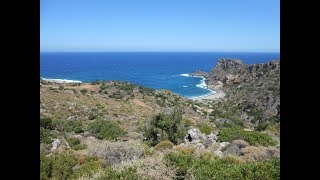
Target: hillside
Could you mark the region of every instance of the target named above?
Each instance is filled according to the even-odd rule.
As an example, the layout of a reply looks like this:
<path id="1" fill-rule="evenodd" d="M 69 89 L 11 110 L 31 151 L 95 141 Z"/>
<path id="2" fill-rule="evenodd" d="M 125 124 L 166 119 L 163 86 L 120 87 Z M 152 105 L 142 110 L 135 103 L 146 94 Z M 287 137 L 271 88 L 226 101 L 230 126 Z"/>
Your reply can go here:
<path id="1" fill-rule="evenodd" d="M 206 76 L 208 87 L 225 92 L 226 96 L 218 100 L 210 100 L 196 101 L 179 96 L 167 90 L 155 90 L 127 82 L 113 81 L 97 81 L 89 83 L 65 84 L 54 83 L 40 79 L 40 121 L 41 179 L 210 179 L 214 178 L 219 179 L 279 179 L 280 137 L 280 101 L 279 97 L 280 73 L 280 61 L 272 61 L 264 64 L 252 65 L 245 65 L 240 60 L 221 59 L 211 72 L 197 72 L 193 74 Z"/>

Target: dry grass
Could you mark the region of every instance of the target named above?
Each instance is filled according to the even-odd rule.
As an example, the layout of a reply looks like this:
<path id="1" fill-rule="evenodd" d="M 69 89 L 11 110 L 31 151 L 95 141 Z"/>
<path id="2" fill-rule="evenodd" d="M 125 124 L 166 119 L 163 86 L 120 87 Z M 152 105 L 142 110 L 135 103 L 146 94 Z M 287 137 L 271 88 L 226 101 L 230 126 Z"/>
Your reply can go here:
<path id="1" fill-rule="evenodd" d="M 241 150 L 241 153 L 244 155 L 240 158 L 247 162 L 265 160 L 263 159 L 280 158 L 280 149 L 272 147 L 268 148 L 269 147 L 259 146 L 260 147 L 252 146 L 247 146 Z"/>
<path id="2" fill-rule="evenodd" d="M 163 141 L 162 141 L 155 146 L 154 149 L 157 151 L 164 151 L 168 149 L 171 149 L 174 145 L 173 143 L 167 140 Z"/>
<path id="3" fill-rule="evenodd" d="M 174 149 L 175 150 L 180 152 L 184 154 L 192 154 L 195 150 L 196 149 L 188 147 L 182 146 L 175 146 Z"/>
<path id="4" fill-rule="evenodd" d="M 116 142 L 104 141 L 96 140 L 95 142 L 90 145 L 88 145 L 88 151 L 87 151 L 89 156 L 94 156 L 105 160 L 108 164 L 113 165 L 115 165 L 134 161 L 140 158 L 144 155 L 144 148 L 142 144 L 138 141 L 134 141 L 132 140 L 124 142 Z"/>
<path id="5" fill-rule="evenodd" d="M 143 159 L 141 159 L 135 163 L 134 164 L 137 168 L 137 174 L 143 177 L 147 177 L 153 180 L 166 180 L 173 179 L 175 176 L 175 170 L 165 165 L 163 161 L 163 154 L 161 153 L 157 155 L 152 157 L 147 157 Z"/>

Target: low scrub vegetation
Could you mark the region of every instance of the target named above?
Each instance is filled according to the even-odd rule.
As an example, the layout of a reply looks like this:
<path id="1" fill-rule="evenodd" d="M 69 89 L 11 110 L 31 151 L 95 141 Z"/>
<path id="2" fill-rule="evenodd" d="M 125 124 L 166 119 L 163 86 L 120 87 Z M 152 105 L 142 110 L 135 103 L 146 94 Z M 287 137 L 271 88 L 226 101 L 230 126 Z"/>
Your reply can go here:
<path id="1" fill-rule="evenodd" d="M 123 135 L 127 134 L 127 132 L 123 130 L 116 124 L 112 122 L 107 121 L 102 119 L 98 119 L 88 125 L 88 130 L 96 137 L 100 139 L 111 140 L 115 140 L 119 137 L 123 136 Z"/>
<path id="2" fill-rule="evenodd" d="M 177 169 L 176 173 L 177 179 L 271 179 L 280 179 L 280 163 L 279 159 L 273 159 L 261 161 L 246 163 L 235 157 L 215 158 L 217 159 L 199 158 L 200 159 L 195 158 L 190 155 L 180 153 L 173 152 L 166 154 L 165 159 L 168 165 L 173 167 Z"/>
<path id="3" fill-rule="evenodd" d="M 76 150 L 81 150 L 86 148 L 87 147 L 86 145 L 81 143 L 81 142 L 78 138 L 72 137 L 68 138 L 66 140 L 68 143 L 71 149 Z"/>
<path id="4" fill-rule="evenodd" d="M 182 111 L 180 110 L 175 110 L 170 114 L 165 114 L 161 113 L 154 116 L 150 123 L 150 125 L 146 131 L 145 132 L 145 136 L 147 137 L 149 144 L 153 146 L 157 144 L 161 141 L 164 140 L 168 140 L 174 143 L 175 144 L 181 143 L 182 142 L 187 131 L 187 127 L 186 126 L 182 121 Z"/>
<path id="5" fill-rule="evenodd" d="M 156 150 L 158 150 L 162 151 L 167 149 L 171 149 L 174 145 L 173 143 L 167 140 L 163 141 L 158 144 L 153 148 Z"/>
<path id="6" fill-rule="evenodd" d="M 219 134 L 219 138 L 218 140 L 226 142 L 230 142 L 237 139 L 241 139 L 247 142 L 251 145 L 256 145 L 271 146 L 276 145 L 276 143 L 270 136 L 266 134 L 262 134 L 261 132 L 255 131 L 246 131 L 240 128 L 235 128 L 224 128 L 220 130 Z"/>

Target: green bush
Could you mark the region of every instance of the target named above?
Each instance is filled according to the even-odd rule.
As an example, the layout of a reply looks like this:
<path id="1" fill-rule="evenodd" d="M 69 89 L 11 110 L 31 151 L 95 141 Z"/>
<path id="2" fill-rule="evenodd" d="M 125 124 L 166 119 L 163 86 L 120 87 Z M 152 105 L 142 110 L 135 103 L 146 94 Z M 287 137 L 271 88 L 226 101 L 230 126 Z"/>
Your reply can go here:
<path id="1" fill-rule="evenodd" d="M 43 128 L 52 130 L 53 128 L 52 119 L 48 118 L 40 118 L 40 127 L 44 127 Z"/>
<path id="2" fill-rule="evenodd" d="M 78 120 L 53 120 L 52 123 L 54 129 L 60 132 L 71 132 L 80 133 L 84 132 L 83 124 Z"/>
<path id="3" fill-rule="evenodd" d="M 100 86 L 100 90 L 105 90 L 107 87 L 105 83 L 103 82 Z"/>
<path id="4" fill-rule="evenodd" d="M 81 144 L 81 142 L 78 138 L 70 137 L 72 138 L 67 138 L 66 140 L 68 143 L 71 149 L 76 150 L 81 150 L 86 148 L 87 146 L 85 144 Z"/>
<path id="5" fill-rule="evenodd" d="M 170 152 L 165 155 L 165 161 L 167 165 L 172 167 L 176 169 L 177 179 L 237 179 L 279 179 L 280 173 L 280 163 L 279 159 L 274 159 L 255 162 L 245 163 L 241 162 L 239 159 L 230 157 L 210 159 L 206 158 L 207 157 L 197 159 L 190 155 L 174 152 Z"/>
<path id="6" fill-rule="evenodd" d="M 175 152 L 172 152 L 165 154 L 164 160 L 168 166 L 171 166 L 176 169 L 176 173 L 177 179 L 184 179 L 184 177 L 188 172 L 188 170 L 192 167 L 195 160 L 194 159 L 191 155 L 184 154 L 179 152 L 180 153 Z"/>
<path id="7" fill-rule="evenodd" d="M 69 154 L 65 153 L 66 154 L 56 154 L 52 156 L 46 156 L 42 154 L 40 156 L 40 179 L 77 179 L 80 177 L 90 177 L 97 172 L 102 169 L 97 158 L 89 157 L 85 158 L 83 165 L 82 163 L 78 164 L 78 160 L 73 154 Z M 78 168 L 73 169 L 77 164 Z"/>
<path id="8" fill-rule="evenodd" d="M 139 180 L 142 178 L 138 176 L 137 172 L 137 168 L 133 167 L 127 167 L 122 170 L 113 170 L 112 168 L 108 168 L 105 172 L 101 179 L 116 180 L 122 179 L 125 180 Z"/>
<path id="9" fill-rule="evenodd" d="M 213 129 L 207 124 L 205 123 L 201 125 L 199 129 L 201 133 L 203 133 L 207 135 L 209 135 L 212 131 Z"/>
<path id="10" fill-rule="evenodd" d="M 271 137 L 266 134 L 263 134 L 259 132 L 255 131 L 246 131 L 240 128 L 235 127 L 233 128 L 223 128 L 219 133 L 219 140 L 221 141 L 225 141 L 230 142 L 237 139 L 241 139 L 247 142 L 251 145 L 256 145 L 271 146 L 276 145 L 276 143 Z"/>
<path id="11" fill-rule="evenodd" d="M 264 121 L 264 122 L 259 123 L 257 127 L 255 129 L 258 131 L 264 131 L 266 128 L 270 123 L 268 121 Z"/>
<path id="12" fill-rule="evenodd" d="M 153 146 L 157 144 L 162 140 L 168 140 L 174 143 L 175 144 L 181 143 L 182 142 L 187 131 L 187 129 L 186 124 L 182 123 L 182 111 L 180 110 L 173 110 L 175 111 L 170 114 L 166 115 L 162 113 L 160 113 L 153 117 L 151 121 L 149 126 L 144 133 L 148 140 L 149 144 Z M 160 137 L 157 135 L 160 134 Z"/>
<path id="13" fill-rule="evenodd" d="M 51 157 L 47 157 L 43 154 L 40 154 L 40 179 L 50 179 L 52 176 L 52 159 Z"/>
<path id="14" fill-rule="evenodd" d="M 173 143 L 167 140 L 163 141 L 162 141 L 153 148 L 156 150 L 161 150 L 170 149 L 175 145 Z"/>
<path id="15" fill-rule="evenodd" d="M 96 119 L 95 121 L 89 124 L 88 129 L 94 136 L 100 139 L 112 140 L 116 140 L 117 138 L 127 134 L 127 132 L 123 130 L 116 124 L 112 122 L 107 121 L 100 119 Z"/>
<path id="16" fill-rule="evenodd" d="M 88 90 L 86 89 L 81 89 L 80 92 L 83 93 L 83 94 L 88 92 Z"/>
<path id="17" fill-rule="evenodd" d="M 40 179 L 47 179 L 51 178 L 60 179 L 67 179 L 71 177 L 73 173 L 73 169 L 72 168 L 77 164 L 77 160 L 73 155 L 67 154 L 58 154 L 51 157 L 52 156 L 40 156 Z"/>
<path id="18" fill-rule="evenodd" d="M 64 130 L 67 132 L 71 132 L 80 133 L 84 132 L 82 123 L 78 121 L 67 120 L 69 121 L 65 121 L 64 126 Z"/>
<path id="19" fill-rule="evenodd" d="M 278 123 L 272 124 L 267 126 L 265 130 L 266 130 L 266 132 L 270 133 L 278 137 L 280 137 L 280 122 Z"/>
<path id="20" fill-rule="evenodd" d="M 80 168 L 75 170 L 73 173 L 72 177 L 76 179 L 80 177 L 91 177 L 101 169 L 102 169 L 100 163 L 97 158 L 93 157 L 89 157 L 85 158 L 84 164 L 82 164 Z"/>
<path id="21" fill-rule="evenodd" d="M 52 138 L 50 134 L 50 130 L 46 129 L 42 127 L 40 127 L 40 143 L 43 143 L 48 144 L 52 143 Z"/>

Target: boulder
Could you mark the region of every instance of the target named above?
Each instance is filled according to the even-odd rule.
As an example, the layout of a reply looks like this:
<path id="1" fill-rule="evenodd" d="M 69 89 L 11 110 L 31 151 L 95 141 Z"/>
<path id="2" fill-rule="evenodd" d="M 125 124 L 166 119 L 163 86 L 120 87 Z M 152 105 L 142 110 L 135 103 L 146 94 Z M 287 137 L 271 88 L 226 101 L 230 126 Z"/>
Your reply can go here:
<path id="1" fill-rule="evenodd" d="M 52 141 L 52 146 L 51 151 L 53 151 L 57 149 L 61 144 L 61 141 L 58 139 L 54 139 L 53 143 Z"/>
<path id="2" fill-rule="evenodd" d="M 194 144 L 200 147 L 201 148 L 205 148 L 214 143 L 215 143 L 218 138 L 217 133 L 212 133 L 208 135 L 201 133 L 199 129 L 195 128 L 191 128 L 187 133 L 185 139 L 185 143 L 188 144 Z"/>

